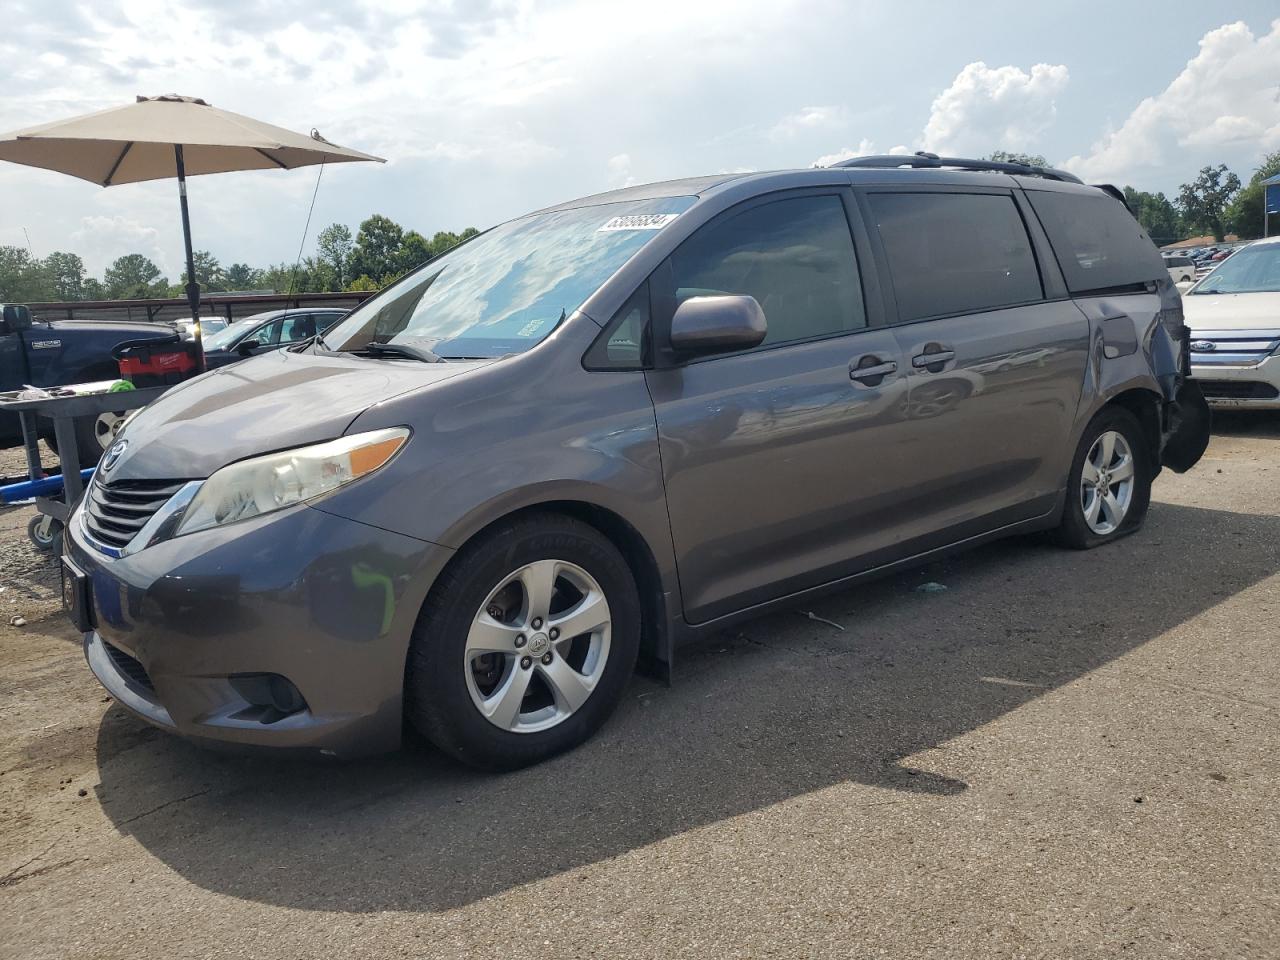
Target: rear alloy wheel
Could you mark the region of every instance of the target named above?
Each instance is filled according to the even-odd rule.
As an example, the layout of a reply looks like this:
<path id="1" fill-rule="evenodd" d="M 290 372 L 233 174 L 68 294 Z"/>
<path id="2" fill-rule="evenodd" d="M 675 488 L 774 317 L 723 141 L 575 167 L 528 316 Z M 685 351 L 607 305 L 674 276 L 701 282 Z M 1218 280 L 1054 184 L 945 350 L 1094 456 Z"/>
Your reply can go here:
<path id="1" fill-rule="evenodd" d="M 444 751 L 468 764 L 496 771 L 532 764 L 577 745 L 599 728 L 615 708 L 634 668 L 640 641 L 640 604 L 631 570 L 615 546 L 595 528 L 572 518 L 555 515 L 530 515 L 505 522 L 461 549 L 432 588 L 413 632 L 406 673 L 406 712 L 414 727 Z"/>
<path id="2" fill-rule="evenodd" d="M 1086 429 L 1078 446 L 1067 485 L 1067 501 L 1059 534 L 1065 545 L 1080 549 L 1092 548 L 1134 531 L 1142 525 L 1149 505 L 1152 470 L 1147 439 L 1137 419 L 1128 410 L 1109 407 L 1098 414 Z"/>

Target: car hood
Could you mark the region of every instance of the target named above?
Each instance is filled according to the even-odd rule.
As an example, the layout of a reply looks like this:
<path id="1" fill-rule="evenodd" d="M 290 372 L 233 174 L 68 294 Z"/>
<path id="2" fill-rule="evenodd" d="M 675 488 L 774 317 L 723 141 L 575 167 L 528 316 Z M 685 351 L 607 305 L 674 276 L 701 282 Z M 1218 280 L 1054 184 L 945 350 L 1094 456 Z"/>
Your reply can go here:
<path id="1" fill-rule="evenodd" d="M 1280 330 L 1280 292 L 1259 292 L 1232 294 L 1185 294 L 1182 299 L 1185 323 L 1193 332 L 1224 330 Z"/>
<path id="2" fill-rule="evenodd" d="M 408 392 L 419 390 L 494 362 L 490 360 L 438 363 L 360 358 L 344 354 L 293 353 L 284 349 L 217 369 L 168 390 L 131 421 L 122 438 L 128 442 L 103 479 L 201 479 L 237 459 L 339 437 L 358 415 L 376 404 Z"/>

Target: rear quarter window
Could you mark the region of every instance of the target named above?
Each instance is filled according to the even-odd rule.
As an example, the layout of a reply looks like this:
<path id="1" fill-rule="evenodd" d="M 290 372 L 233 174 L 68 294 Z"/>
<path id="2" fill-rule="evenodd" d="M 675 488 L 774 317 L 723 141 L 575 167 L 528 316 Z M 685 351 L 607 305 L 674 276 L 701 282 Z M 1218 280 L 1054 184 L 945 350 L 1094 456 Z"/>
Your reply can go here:
<path id="1" fill-rule="evenodd" d="M 901 321 L 982 311 L 1036 301 L 1043 298 L 1042 284 L 1024 222 L 1012 197 L 1008 194 L 888 193 L 867 196 L 885 251 Z"/>
<path id="2" fill-rule="evenodd" d="M 1167 276 L 1166 265 L 1146 233 L 1122 204 L 1104 193 L 1088 194 L 1027 190 L 1026 195 L 1045 229 L 1061 268 L 1069 291 L 1074 294 L 1141 285 Z"/>

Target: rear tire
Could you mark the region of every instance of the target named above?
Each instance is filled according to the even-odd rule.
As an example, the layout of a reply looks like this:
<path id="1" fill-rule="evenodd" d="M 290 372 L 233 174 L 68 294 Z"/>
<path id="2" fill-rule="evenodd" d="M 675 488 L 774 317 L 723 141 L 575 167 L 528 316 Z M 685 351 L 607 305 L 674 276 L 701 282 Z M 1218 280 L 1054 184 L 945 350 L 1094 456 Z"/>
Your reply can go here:
<path id="1" fill-rule="evenodd" d="M 1066 504 L 1058 535 L 1060 542 L 1074 549 L 1092 549 L 1134 532 L 1142 526 L 1149 506 L 1153 472 L 1149 440 L 1133 413 L 1119 407 L 1108 407 L 1099 412 L 1087 426 L 1078 444 L 1067 480 Z"/>
<path id="2" fill-rule="evenodd" d="M 641 610 L 631 570 L 617 548 L 595 528 L 575 519 L 553 514 L 537 514 L 506 521 L 459 551 L 430 592 L 413 630 L 406 670 L 406 714 L 415 728 L 444 752 L 469 765 L 490 770 L 510 770 L 536 763 L 576 746 L 593 734 L 616 708 L 635 665 L 640 643 Z"/>

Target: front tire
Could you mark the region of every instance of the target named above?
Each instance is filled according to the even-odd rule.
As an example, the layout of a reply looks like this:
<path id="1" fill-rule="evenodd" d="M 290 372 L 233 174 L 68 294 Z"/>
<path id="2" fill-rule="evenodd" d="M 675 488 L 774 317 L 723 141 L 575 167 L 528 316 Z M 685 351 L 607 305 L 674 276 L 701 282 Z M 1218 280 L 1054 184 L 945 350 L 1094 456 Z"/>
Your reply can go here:
<path id="1" fill-rule="evenodd" d="M 1085 429 L 1075 453 L 1067 483 L 1067 500 L 1058 538 L 1067 546 L 1077 549 L 1092 549 L 1131 533 L 1142 527 L 1149 505 L 1153 472 L 1149 442 L 1138 420 L 1126 409 L 1111 407 L 1098 413 Z"/>
<path id="2" fill-rule="evenodd" d="M 593 527 L 569 517 L 541 514 L 507 521 L 461 549 L 432 589 L 417 620 L 411 641 L 406 673 L 406 713 L 414 727 L 441 750 L 467 764 L 489 770 L 508 770 L 534 764 L 582 743 L 600 727 L 617 706 L 638 657 L 641 622 L 639 598 L 630 569 L 616 547 Z"/>

